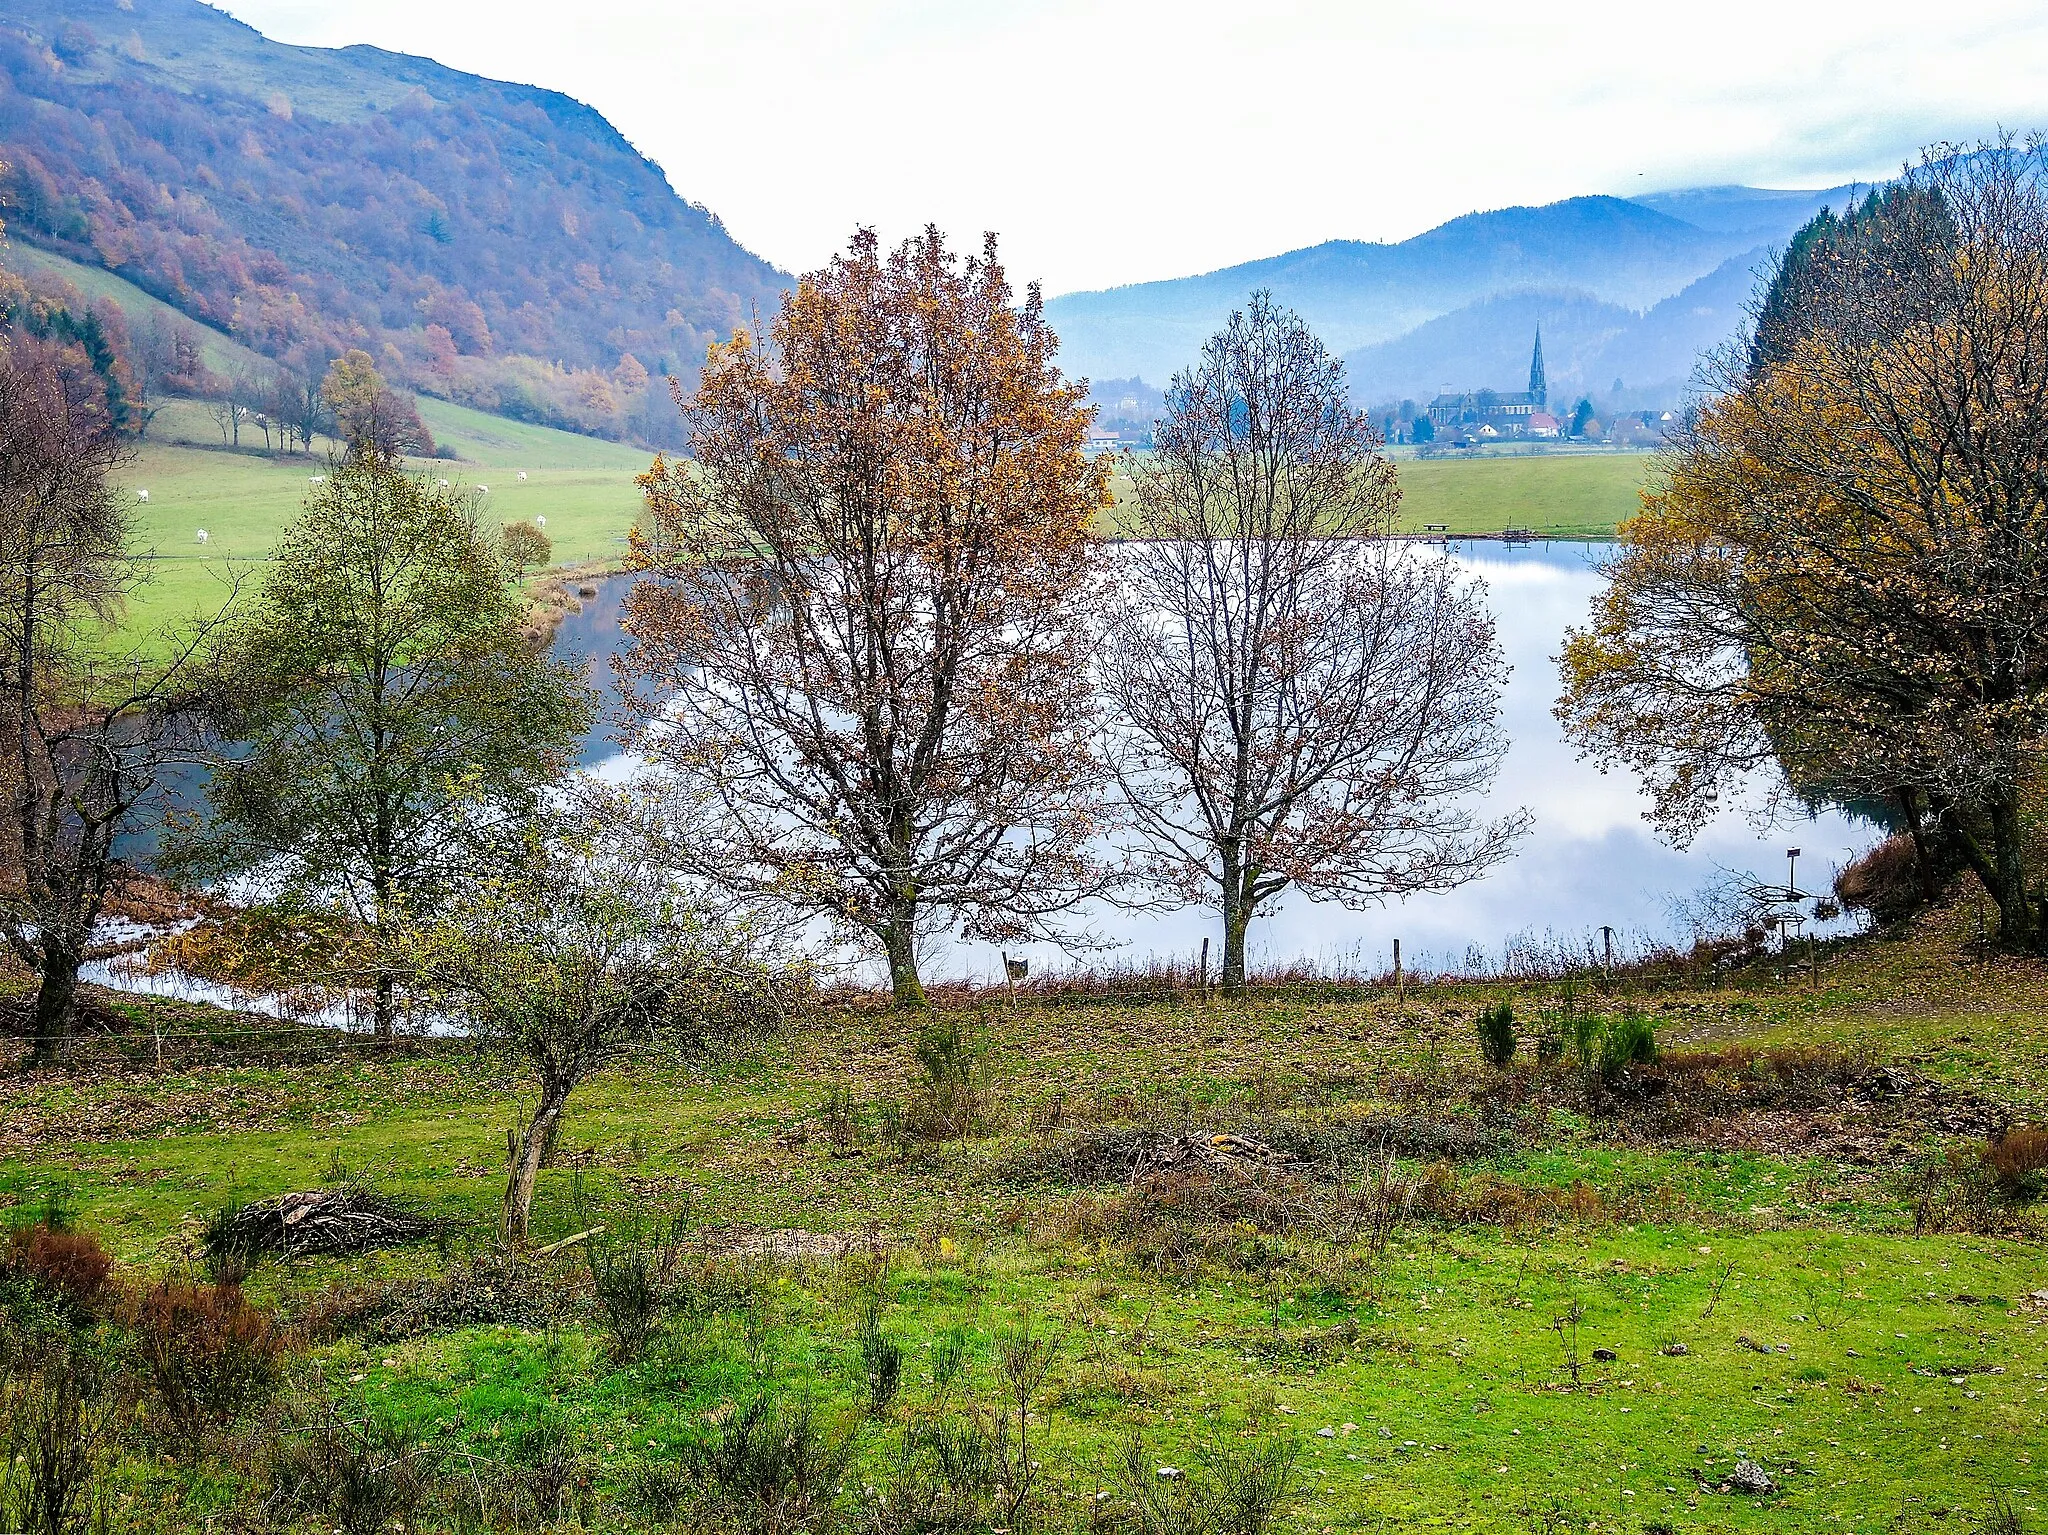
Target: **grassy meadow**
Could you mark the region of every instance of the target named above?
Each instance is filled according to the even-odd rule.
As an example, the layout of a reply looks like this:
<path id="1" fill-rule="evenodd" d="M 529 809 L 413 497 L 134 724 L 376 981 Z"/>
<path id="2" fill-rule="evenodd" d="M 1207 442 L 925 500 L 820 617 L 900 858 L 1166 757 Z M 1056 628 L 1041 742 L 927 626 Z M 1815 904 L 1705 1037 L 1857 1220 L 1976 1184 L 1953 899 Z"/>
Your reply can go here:
<path id="1" fill-rule="evenodd" d="M 1440 523 L 1456 534 L 1498 533 L 1510 526 L 1557 538 L 1610 539 L 1617 524 L 1635 514 L 1651 456 L 1632 452 L 1597 453 L 1408 459 L 1397 466 L 1402 490 L 1402 525 L 1413 532 Z"/>
<path id="2" fill-rule="evenodd" d="M 644 1348 L 622 1351 L 580 1246 L 528 1261 L 492 1249 L 505 1144 L 527 1086 L 503 1061 L 427 1040 L 387 1057 L 324 1035 L 285 1051 L 230 1014 L 95 994 L 106 1033 L 67 1075 L 0 1077 L 0 1202 L 19 1218 L 57 1200 L 133 1274 L 194 1270 L 208 1217 L 238 1202 L 358 1176 L 446 1223 L 437 1241 L 354 1257 L 262 1262 L 246 1292 L 300 1325 L 293 1366 L 442 1467 L 431 1528 L 658 1528 L 662 1479 L 764 1399 L 849 1451 L 842 1510 L 905 1473 L 923 1425 L 991 1421 L 1021 1332 L 1052 1344 L 1047 1374 L 1028 1394 L 1033 1530 L 1150 1530 L 1134 1509 L 1170 1466 L 1198 1482 L 1233 1450 L 1285 1442 L 1299 1457 L 1275 1530 L 1892 1532 L 1977 1529 L 2004 1499 L 2032 1529 L 2048 1504 L 2048 1275 L 2037 1186 L 1995 1188 L 1977 1160 L 1987 1125 L 2048 1117 L 2048 971 L 1976 955 L 1952 912 L 1905 939 L 1838 944 L 1817 987 L 1780 981 L 1768 959 L 1716 978 L 1639 974 L 1616 984 L 1280 987 L 1252 997 L 951 994 L 939 1005 L 972 1059 L 948 1086 L 918 1061 L 914 1022 L 847 1001 L 786 1036 L 706 1062 L 651 1062 L 609 1072 L 578 1093 L 535 1207 L 537 1244 L 606 1224 L 613 1262 L 638 1233 L 673 1233 L 664 1301 Z M 226 1431 L 199 1453 L 124 1460 L 119 1482 L 135 1529 L 223 1520 L 258 1497 L 265 1473 Z M 1577 1068 L 1531 1061 L 1544 1018 L 1591 1011 L 1651 1017 L 1664 1060 L 1594 1098 Z M 1293 1161 L 1143 1174 L 1131 1153 L 1226 1131 L 1294 1152 Z M 1519 1017 L 1523 1050 L 1506 1069 L 1480 1063 L 1472 1019 L 1500 1000 Z M 1766 1470 L 1767 1495 L 1728 1486 L 1738 1457 Z"/>
<path id="3" fill-rule="evenodd" d="M 151 580 L 132 598 L 128 626 L 135 631 L 213 611 L 224 598 L 233 572 L 246 576 L 268 555 L 281 528 L 299 511 L 325 459 L 270 455 L 250 448 L 247 427 L 242 452 L 227 451 L 205 405 L 176 400 L 167 406 L 123 473 L 125 495 L 148 490 L 148 504 L 133 501 L 139 546 L 150 553 Z M 418 460 L 412 467 L 462 486 L 488 486 L 479 503 L 482 516 L 504 522 L 543 517 L 559 564 L 602 563 L 618 559 L 641 502 L 633 479 L 651 457 L 637 449 L 498 418 L 442 401 L 421 399 L 421 414 L 438 441 L 459 453 L 459 460 Z M 204 546 L 195 537 L 202 527 L 209 535 Z"/>
<path id="4" fill-rule="evenodd" d="M 205 404 L 177 399 L 165 405 L 125 471 L 125 493 L 147 489 L 149 502 L 135 505 L 140 546 L 151 553 L 152 580 L 131 602 L 130 627 L 137 630 L 211 611 L 223 600 L 231 574 L 267 557 L 279 530 L 299 509 L 322 459 L 262 453 L 260 433 L 244 428 L 242 451 L 229 451 Z M 438 442 L 457 453 L 457 461 L 421 460 L 414 467 L 461 485 L 487 485 L 483 514 L 506 522 L 543 515 L 560 564 L 601 564 L 617 558 L 641 505 L 634 479 L 652 456 L 637 448 L 507 420 L 422 396 L 420 413 Z M 1436 523 L 1463 534 L 1497 533 L 1512 525 L 1559 538 L 1611 538 L 1616 523 L 1631 514 L 1649 459 L 1636 453 L 1413 460 L 1401 462 L 1402 526 L 1414 532 Z M 1115 490 L 1127 496 L 1129 482 L 1119 476 Z"/>

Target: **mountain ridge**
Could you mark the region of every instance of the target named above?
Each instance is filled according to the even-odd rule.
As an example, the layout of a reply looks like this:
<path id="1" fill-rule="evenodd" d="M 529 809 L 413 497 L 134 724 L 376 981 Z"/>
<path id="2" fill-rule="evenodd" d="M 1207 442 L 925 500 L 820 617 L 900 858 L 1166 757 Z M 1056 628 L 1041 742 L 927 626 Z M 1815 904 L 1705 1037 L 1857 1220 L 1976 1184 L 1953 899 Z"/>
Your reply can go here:
<path id="1" fill-rule="evenodd" d="M 596 108 L 544 87 L 487 79 L 436 61 L 362 44 L 328 50 L 281 43 L 196 0 L 3 0 L 0 14 L 0 157 L 9 163 L 10 234 L 115 273 L 293 369 L 315 368 L 347 346 L 365 346 L 391 375 L 415 388 L 510 416 L 607 436 L 647 436 L 673 408 L 649 374 L 693 374 L 707 345 L 780 297 L 788 277 L 738 243 L 713 212 L 680 196 L 670 173 L 641 154 Z"/>
<path id="2" fill-rule="evenodd" d="M 1632 199 L 1596 195 L 1463 214 L 1401 242 L 1330 241 L 1190 276 L 1060 295 L 1047 302 L 1047 313 L 1062 336 L 1063 354 L 1072 371 L 1163 380 L 1192 360 L 1202 343 L 1255 288 L 1266 287 L 1305 318 L 1335 353 L 1353 354 L 1412 334 L 1436 320 L 1490 299 L 1529 292 L 1579 292 L 1642 316 L 1727 263 L 1783 241 L 1821 206 L 1843 201 L 1855 188 L 1791 191 L 1723 186 L 1658 193 Z M 1704 223 L 1679 218 L 1671 209 L 1693 210 Z"/>

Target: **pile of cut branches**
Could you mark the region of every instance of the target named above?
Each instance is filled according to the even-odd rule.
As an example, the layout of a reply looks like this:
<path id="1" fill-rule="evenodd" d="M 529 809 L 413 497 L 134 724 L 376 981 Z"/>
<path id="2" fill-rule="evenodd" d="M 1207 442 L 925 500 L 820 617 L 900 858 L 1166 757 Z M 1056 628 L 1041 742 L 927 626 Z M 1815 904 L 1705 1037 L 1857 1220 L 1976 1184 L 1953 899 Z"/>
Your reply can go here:
<path id="1" fill-rule="evenodd" d="M 251 1257 L 261 1253 L 304 1254 L 348 1254 L 407 1243 L 433 1235 L 441 1223 L 360 1182 L 325 1189 L 286 1193 L 220 1212 L 209 1224 L 204 1245 L 209 1255 Z"/>

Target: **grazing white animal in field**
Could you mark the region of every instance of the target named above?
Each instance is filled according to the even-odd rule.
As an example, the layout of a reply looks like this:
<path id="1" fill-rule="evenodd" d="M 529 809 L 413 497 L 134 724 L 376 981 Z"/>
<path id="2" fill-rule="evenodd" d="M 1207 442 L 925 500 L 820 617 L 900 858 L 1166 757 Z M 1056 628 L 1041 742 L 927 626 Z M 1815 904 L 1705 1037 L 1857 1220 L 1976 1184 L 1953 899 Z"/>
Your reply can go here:
<path id="1" fill-rule="evenodd" d="M 317 485 L 323 483 L 327 477 L 323 475 L 314 475 L 308 477 L 308 485 Z"/>
<path id="2" fill-rule="evenodd" d="M 489 494 L 489 488 L 487 485 L 477 484 L 474 488 L 479 494 Z"/>
<path id="3" fill-rule="evenodd" d="M 445 490 L 451 488 L 449 479 L 442 478 L 438 480 L 439 488 Z"/>
<path id="4" fill-rule="evenodd" d="M 203 528 L 196 531 L 196 542 L 204 546 L 209 540 L 209 532 Z"/>
<path id="5" fill-rule="evenodd" d="M 149 491 L 145 488 L 137 489 L 137 498 L 140 503 L 146 504 L 150 501 Z"/>
<path id="6" fill-rule="evenodd" d="M 536 516 L 533 520 L 536 527 L 544 529 L 546 525 L 546 518 L 543 516 Z"/>
<path id="7" fill-rule="evenodd" d="M 524 483 L 528 477 L 527 472 L 520 470 L 517 474 L 517 480 Z"/>

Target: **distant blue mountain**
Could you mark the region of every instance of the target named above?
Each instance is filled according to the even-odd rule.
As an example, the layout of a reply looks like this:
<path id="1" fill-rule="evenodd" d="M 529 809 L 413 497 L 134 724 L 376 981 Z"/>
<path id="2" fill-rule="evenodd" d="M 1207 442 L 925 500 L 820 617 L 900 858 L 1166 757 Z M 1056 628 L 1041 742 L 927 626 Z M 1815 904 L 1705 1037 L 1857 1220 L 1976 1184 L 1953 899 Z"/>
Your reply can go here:
<path id="1" fill-rule="evenodd" d="M 1405 398 L 1423 402 L 1441 388 L 1520 390 L 1526 386 L 1531 343 L 1540 325 L 1552 402 L 1567 405 L 1580 394 L 1609 397 L 1615 379 L 1623 380 L 1626 396 L 1647 401 L 1674 399 L 1682 393 L 1700 355 L 1738 332 L 1769 249 L 1761 246 L 1734 257 L 1645 312 L 1605 303 L 1587 293 L 1528 291 L 1493 296 L 1438 317 L 1395 339 L 1352 351 L 1345 358 L 1355 400 L 1367 407 Z"/>
<path id="2" fill-rule="evenodd" d="M 1842 212 L 1851 200 L 1871 190 L 1867 185 L 1851 184 L 1818 191 L 1763 189 L 1731 184 L 1654 193 L 1633 198 L 1633 202 L 1706 230 L 1753 238 L 1756 243 L 1778 243 L 1826 206 Z"/>
<path id="3" fill-rule="evenodd" d="M 1568 350 L 1583 330 L 1589 369 L 1607 331 L 1626 328 L 1606 308 L 1642 316 L 1733 260 L 1752 266 L 1756 248 L 1781 243 L 1821 205 L 1845 202 L 1852 188 L 1794 192 L 1726 186 L 1658 193 L 1632 200 L 1599 195 L 1470 214 L 1393 245 L 1337 240 L 1210 273 L 1056 297 L 1046 310 L 1062 339 L 1062 364 L 1074 374 L 1163 380 L 1195 358 L 1202 343 L 1253 290 L 1264 287 L 1302 314 L 1335 352 L 1354 353 L 1418 333 L 1415 346 L 1364 359 L 1374 380 L 1403 379 L 1405 391 L 1450 380 L 1464 387 L 1491 381 L 1457 371 L 1479 361 L 1470 327 L 1496 321 L 1515 332 L 1500 338 L 1497 362 L 1518 349 L 1525 370 L 1530 317 L 1553 311 Z M 1418 334 L 1431 323 L 1478 305 L 1478 311 L 1444 331 Z M 1660 321 L 1660 333 L 1685 334 L 1686 326 Z M 1513 299 L 1507 309 L 1487 311 L 1489 301 Z"/>

